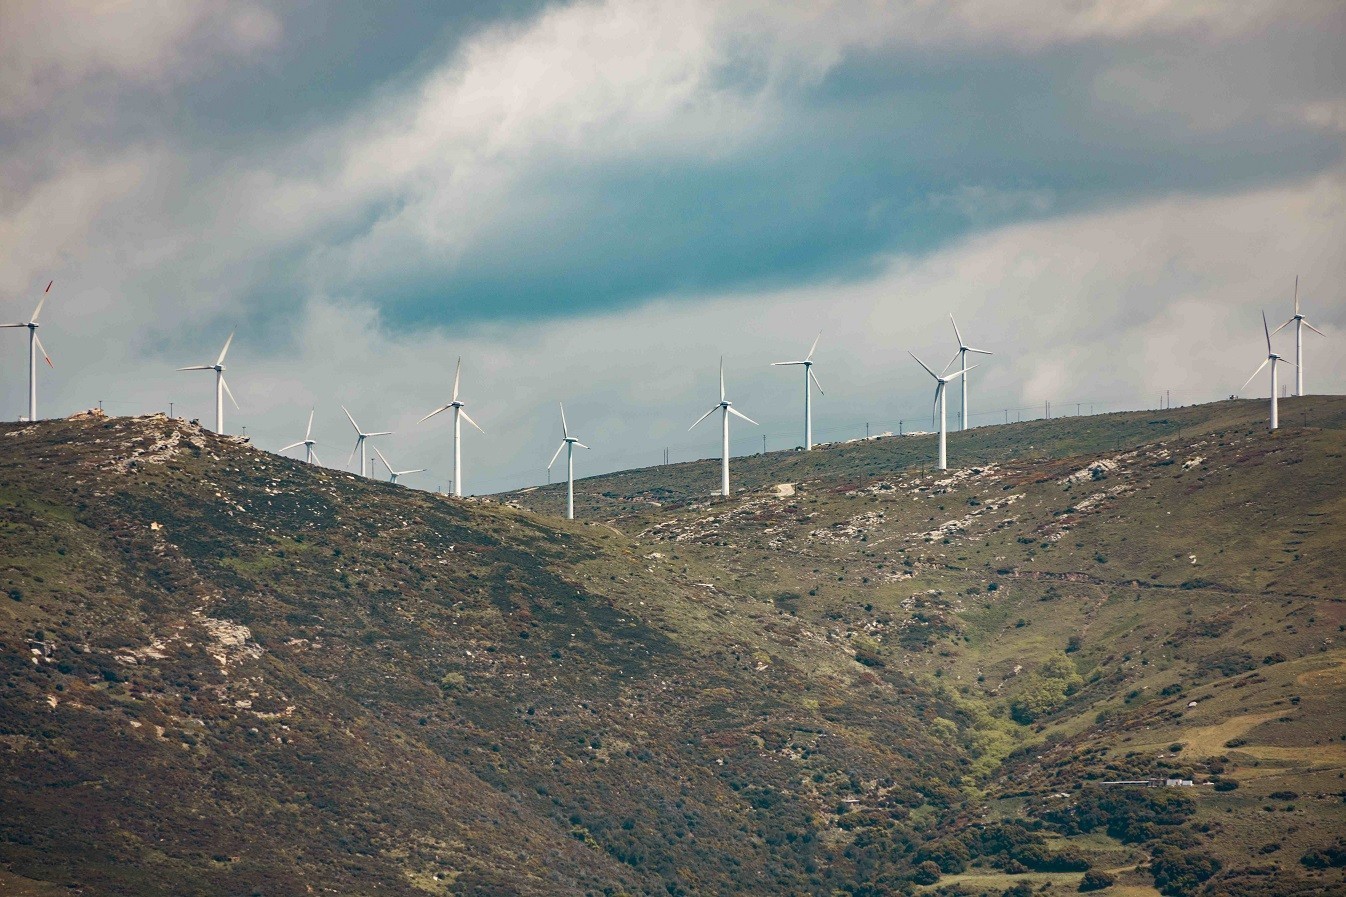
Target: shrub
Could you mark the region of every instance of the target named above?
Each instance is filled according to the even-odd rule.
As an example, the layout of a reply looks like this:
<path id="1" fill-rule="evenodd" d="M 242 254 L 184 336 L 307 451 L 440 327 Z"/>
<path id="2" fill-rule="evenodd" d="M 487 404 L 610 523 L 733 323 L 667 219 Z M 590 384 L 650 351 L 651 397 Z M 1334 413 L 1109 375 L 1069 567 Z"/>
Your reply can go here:
<path id="1" fill-rule="evenodd" d="M 1209 855 L 1167 844 L 1162 844 L 1155 849 L 1152 857 L 1151 870 L 1156 888 L 1167 897 L 1182 897 L 1196 892 L 1198 886 L 1219 871 L 1222 865 L 1219 860 Z"/>
<path id="2" fill-rule="evenodd" d="M 913 881 L 918 884 L 925 885 L 930 885 L 936 883 L 939 879 L 941 874 L 940 869 L 933 861 L 925 861 L 918 866 L 913 876 Z"/>
<path id="3" fill-rule="evenodd" d="M 1111 874 L 1098 870 L 1089 870 L 1083 877 L 1079 886 L 1078 891 L 1086 892 L 1105 889 L 1115 884 L 1116 878 Z"/>

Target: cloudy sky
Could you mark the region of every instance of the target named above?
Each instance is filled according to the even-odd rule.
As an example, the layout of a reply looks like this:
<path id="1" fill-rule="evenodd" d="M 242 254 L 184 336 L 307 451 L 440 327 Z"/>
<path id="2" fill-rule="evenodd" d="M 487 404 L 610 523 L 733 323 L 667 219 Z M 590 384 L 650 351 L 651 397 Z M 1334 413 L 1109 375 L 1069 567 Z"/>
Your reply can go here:
<path id="1" fill-rule="evenodd" d="M 430 467 L 420 486 L 446 486 L 451 469 L 446 416 L 415 422 L 447 399 L 456 357 L 463 356 L 463 397 L 486 433 L 465 436 L 465 491 L 478 493 L 540 482 L 559 437 L 558 399 L 590 451 L 578 460 L 583 473 L 715 455 L 716 427 L 686 428 L 717 400 L 716 367 L 724 354 L 732 400 L 763 425 L 735 427 L 736 453 L 801 442 L 800 372 L 767 365 L 801 356 L 820 330 L 815 428 L 822 441 L 929 424 L 931 383 L 906 352 L 941 368 L 957 347 L 946 315 L 954 312 L 970 342 L 997 352 L 972 374 L 973 424 L 1056 411 L 1145 407 L 1169 389 L 1176 405 L 1234 394 L 1263 357 L 1260 308 L 1278 323 L 1290 314 L 1295 275 L 1310 318 L 1327 334 L 1307 343 L 1309 392 L 1346 392 L 1346 7 L 1336 0 L 1133 0 L 776 3 L 763 0 L 450 3 L 10 1 L 0 5 L 0 319 L 26 320 L 47 280 L 55 279 L 40 331 L 56 366 L 40 370 L 41 414 L 65 414 L 98 403 L 117 415 L 161 410 L 212 420 L 210 375 L 173 369 L 212 360 L 233 328 L 228 378 L 241 407 L 225 420 L 271 450 L 300 438 L 311 405 L 322 460 L 341 465 L 354 443 L 341 403 L 368 429 L 397 430 L 383 445 L 395 467 Z M 26 414 L 25 338 L 0 331 L 0 418 Z M 1267 394 L 1261 378 L 1243 394 Z"/>

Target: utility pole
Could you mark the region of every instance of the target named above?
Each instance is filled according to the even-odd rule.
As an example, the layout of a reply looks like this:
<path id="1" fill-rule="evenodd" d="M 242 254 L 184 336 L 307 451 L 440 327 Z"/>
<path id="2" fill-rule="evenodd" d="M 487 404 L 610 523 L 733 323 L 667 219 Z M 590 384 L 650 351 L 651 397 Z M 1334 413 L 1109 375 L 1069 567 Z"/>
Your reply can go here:
<path id="1" fill-rule="evenodd" d="M 170 401 L 170 419 L 173 419 L 173 411 L 174 403 Z"/>
<path id="2" fill-rule="evenodd" d="M 903 427 L 904 421 L 900 420 L 899 423 L 899 436 L 903 436 Z"/>
<path id="3" fill-rule="evenodd" d="M 1080 416 L 1081 403 L 1077 403 L 1077 416 Z"/>
<path id="4" fill-rule="evenodd" d="M 764 433 L 762 437 L 763 445 L 763 454 L 765 454 L 767 450 L 767 438 Z"/>
<path id="5" fill-rule="evenodd" d="M 1005 409 L 1004 414 L 1004 420 L 1005 424 L 1008 424 L 1008 409 Z"/>
<path id="6" fill-rule="evenodd" d="M 1167 402 L 1167 406 L 1170 410 L 1172 406 L 1171 403 L 1171 393 L 1170 389 L 1165 391 Z"/>
<path id="7" fill-rule="evenodd" d="M 1044 401 L 1044 419 L 1050 419 L 1050 404 L 1048 401 Z"/>
<path id="8" fill-rule="evenodd" d="M 867 441 L 870 437 L 870 425 L 867 421 L 865 425 L 866 437 Z"/>

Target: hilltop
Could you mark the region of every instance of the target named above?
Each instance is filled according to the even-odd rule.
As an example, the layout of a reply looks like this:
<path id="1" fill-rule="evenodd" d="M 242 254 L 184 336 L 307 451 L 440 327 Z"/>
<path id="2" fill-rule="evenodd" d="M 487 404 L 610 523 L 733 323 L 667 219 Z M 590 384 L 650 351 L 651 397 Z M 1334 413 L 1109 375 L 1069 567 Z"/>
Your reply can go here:
<path id="1" fill-rule="evenodd" d="M 403 894 L 890 894 L 942 888 L 995 895 L 1017 886 L 1074 894 L 1087 874 L 1116 878 L 1111 894 L 1328 894 L 1343 888 L 1346 629 L 1345 399 L 1317 397 L 1286 402 L 1284 420 L 1311 424 L 1266 434 L 1256 402 L 981 428 L 951 438 L 949 472 L 922 470 L 931 437 L 894 438 L 734 460 L 735 497 L 712 501 L 709 462 L 581 480 L 575 523 L 549 516 L 559 492 L 540 488 L 489 502 L 457 501 L 300 464 L 174 420 L 84 418 L 0 427 L 0 653 L 4 667 L 0 723 L 0 884 L 18 894 L 297 894 L 315 891 Z M 1191 787 L 1102 786 L 1103 780 L 1191 780 Z"/>

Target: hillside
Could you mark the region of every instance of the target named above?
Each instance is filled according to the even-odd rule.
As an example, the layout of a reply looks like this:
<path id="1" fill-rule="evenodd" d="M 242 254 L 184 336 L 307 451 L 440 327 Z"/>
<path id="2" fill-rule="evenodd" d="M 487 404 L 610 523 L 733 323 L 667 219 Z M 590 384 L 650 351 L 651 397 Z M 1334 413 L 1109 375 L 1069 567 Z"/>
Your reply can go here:
<path id="1" fill-rule="evenodd" d="M 951 461 L 981 464 L 936 475 L 913 465 L 930 440 L 892 439 L 734 461 L 744 492 L 725 502 L 699 497 L 701 468 L 688 464 L 584 481 L 578 512 L 604 511 L 604 524 L 565 521 L 501 503 L 456 501 L 303 465 L 163 417 L 0 425 L 0 655 L 5 665 L 0 717 L 0 884 L 13 893 L 158 894 L 887 894 L 939 889 L 995 894 L 1020 885 L 1074 894 L 1089 866 L 1118 880 L 1108 893 L 1331 894 L 1343 888 L 1346 652 L 1346 525 L 1344 399 L 1313 398 L 1287 403 L 1285 421 L 1312 410 L 1312 426 L 1265 433 L 1258 404 L 1233 402 L 1147 415 L 1114 415 L 980 429 L 951 440 Z M 1192 788 L 1102 786 L 1102 780 L 1190 778 Z M 509 496 L 548 511 L 555 490 Z"/>

